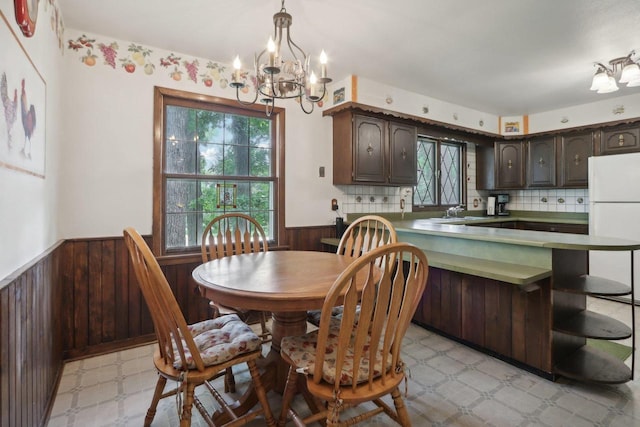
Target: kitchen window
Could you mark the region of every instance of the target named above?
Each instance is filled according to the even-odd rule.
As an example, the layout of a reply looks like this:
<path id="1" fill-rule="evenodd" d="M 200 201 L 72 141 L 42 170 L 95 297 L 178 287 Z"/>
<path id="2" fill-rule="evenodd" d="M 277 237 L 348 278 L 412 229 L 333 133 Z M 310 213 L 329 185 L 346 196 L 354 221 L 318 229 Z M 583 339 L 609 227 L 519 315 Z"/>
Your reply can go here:
<path id="1" fill-rule="evenodd" d="M 153 244 L 155 255 L 162 255 L 200 251 L 201 235 L 204 228 L 216 216 L 231 212 L 241 212 L 254 217 L 262 226 L 271 246 L 277 246 L 284 226 L 281 208 L 284 204 L 282 182 L 284 135 L 284 110 L 276 108 L 271 116 L 267 117 L 262 106 L 244 107 L 233 101 L 156 87 L 154 114 L 154 184 Z"/>
<path id="2" fill-rule="evenodd" d="M 445 139 L 419 135 L 417 142 L 417 184 L 414 188 L 413 195 L 413 210 L 430 210 L 458 205 L 462 204 L 465 196 L 465 186 L 462 184 L 466 182 L 464 167 L 466 153 L 464 143 L 449 141 Z"/>

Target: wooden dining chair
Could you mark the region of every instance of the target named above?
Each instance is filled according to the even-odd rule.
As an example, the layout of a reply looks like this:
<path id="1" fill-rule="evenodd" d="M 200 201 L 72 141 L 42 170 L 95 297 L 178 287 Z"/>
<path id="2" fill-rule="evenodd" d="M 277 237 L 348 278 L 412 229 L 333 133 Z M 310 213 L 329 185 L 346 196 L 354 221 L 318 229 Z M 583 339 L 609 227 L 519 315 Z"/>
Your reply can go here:
<path id="1" fill-rule="evenodd" d="M 380 216 L 374 215 L 365 215 L 352 222 L 345 231 L 339 242 L 337 250 L 337 254 L 350 256 L 356 258 L 374 249 L 383 245 L 397 242 L 397 234 L 394 227 L 390 221 Z M 307 313 L 307 320 L 315 326 L 319 326 L 320 310 L 312 310 Z M 338 319 L 342 313 L 342 307 L 338 306 L 333 308 L 333 316 Z"/>
<path id="2" fill-rule="evenodd" d="M 255 361 L 261 357 L 262 340 L 250 328 L 235 315 L 223 316 L 190 325 L 187 324 L 163 272 L 148 246 L 135 229 L 127 227 L 124 231 L 124 238 L 138 283 L 151 314 L 158 345 L 152 360 L 159 375 L 152 401 L 145 418 L 144 425 L 149 426 L 154 419 L 158 402 L 165 397 L 177 395 L 177 401 L 183 401 L 179 409 L 180 427 L 190 426 L 193 404 L 210 426 L 214 425 L 212 418 L 194 391 L 197 386 L 204 385 L 231 421 L 225 425 L 241 425 L 263 414 L 267 426 L 276 426 L 272 415 Z M 243 363 L 247 363 L 260 405 L 242 416 L 237 416 L 231 407 L 213 386 L 210 381 L 230 367 Z M 176 387 L 168 392 L 164 392 L 167 380 L 176 381 Z"/>
<path id="3" fill-rule="evenodd" d="M 216 217 L 208 223 L 203 231 L 201 241 L 201 253 L 203 263 L 215 259 L 223 258 L 230 255 L 258 252 L 268 252 L 268 243 L 263 228 L 254 218 L 242 213 L 228 213 Z M 238 315 L 241 319 L 249 324 L 259 322 L 261 329 L 260 337 L 264 343 L 270 342 L 272 337 L 267 325 L 267 313 L 263 311 L 247 310 L 242 308 L 225 306 L 215 301 L 209 301 L 213 312 L 213 318 L 223 315 L 234 314 Z M 235 392 L 235 380 L 231 367 L 225 376 L 225 392 Z"/>
<path id="4" fill-rule="evenodd" d="M 348 426 L 368 419 L 382 412 L 403 426 L 410 426 L 410 420 L 398 386 L 405 378 L 405 368 L 400 354 L 403 338 L 422 296 L 428 278 L 428 261 L 423 251 L 409 243 L 393 243 L 371 250 L 350 264 L 336 280 L 325 298 L 319 329 L 300 336 L 283 337 L 281 344 L 281 355 L 290 367 L 284 394 L 280 425 L 292 418 L 297 426 L 325 419 L 327 426 Z M 326 409 L 303 419 L 289 407 L 295 394 L 299 374 L 306 375 L 306 387 L 315 398 L 326 402 Z M 365 402 L 373 402 L 372 408 L 364 408 L 356 415 L 344 420 L 339 420 L 343 408 L 355 406 Z M 332 318 L 332 308 L 343 302 L 343 315 L 337 324 Z M 388 394 L 392 397 L 395 409 L 380 399 Z"/>

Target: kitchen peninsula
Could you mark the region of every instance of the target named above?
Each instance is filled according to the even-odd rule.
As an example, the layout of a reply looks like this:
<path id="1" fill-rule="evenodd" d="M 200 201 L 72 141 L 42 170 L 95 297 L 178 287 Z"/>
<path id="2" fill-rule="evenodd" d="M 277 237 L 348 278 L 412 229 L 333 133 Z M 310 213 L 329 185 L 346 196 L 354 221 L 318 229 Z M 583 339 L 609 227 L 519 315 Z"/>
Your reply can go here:
<path id="1" fill-rule="evenodd" d="M 629 295 L 633 292 L 630 287 L 617 282 L 588 275 L 588 250 L 629 251 L 630 255 L 640 247 L 640 242 L 578 234 L 499 228 L 497 218 L 466 217 L 457 219 L 438 218 L 410 219 L 392 219 L 400 240 L 415 244 L 427 253 L 430 266 L 429 283 L 414 317 L 414 322 L 489 353 L 499 358 L 553 380 L 559 375 L 579 380 L 602 383 L 621 383 L 632 379 L 632 371 L 621 361 L 586 344 L 588 338 L 612 340 L 626 339 L 634 334 L 630 326 L 586 309 L 586 295 L 603 296 Z"/>

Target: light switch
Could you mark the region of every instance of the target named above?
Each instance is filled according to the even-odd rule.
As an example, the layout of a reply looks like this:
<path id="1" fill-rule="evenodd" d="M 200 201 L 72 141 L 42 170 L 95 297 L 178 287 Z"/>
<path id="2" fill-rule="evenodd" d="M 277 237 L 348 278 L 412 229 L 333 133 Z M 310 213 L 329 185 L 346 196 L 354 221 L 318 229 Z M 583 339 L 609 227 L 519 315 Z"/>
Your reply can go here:
<path id="1" fill-rule="evenodd" d="M 324 166 L 320 166 L 319 169 L 319 177 L 325 177 L 325 168 Z"/>

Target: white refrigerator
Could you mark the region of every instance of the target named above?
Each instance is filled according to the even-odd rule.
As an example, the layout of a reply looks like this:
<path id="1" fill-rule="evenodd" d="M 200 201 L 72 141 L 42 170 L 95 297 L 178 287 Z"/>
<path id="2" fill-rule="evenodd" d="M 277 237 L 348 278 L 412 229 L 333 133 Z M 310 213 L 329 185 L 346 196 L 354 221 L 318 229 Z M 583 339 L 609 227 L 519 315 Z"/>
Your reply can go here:
<path id="1" fill-rule="evenodd" d="M 589 231 L 590 235 L 613 237 L 640 241 L 640 153 L 623 154 L 589 157 Z M 590 251 L 589 258 L 589 265 L 590 275 L 602 277 L 631 285 L 631 251 L 616 252 L 598 251 Z M 635 302 L 639 303 L 638 290 L 640 283 L 640 250 L 633 252 L 635 274 L 634 274 Z M 619 297 L 630 302 L 630 296 Z"/>

